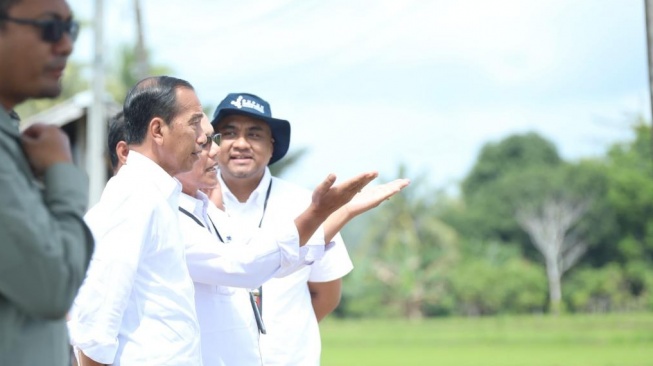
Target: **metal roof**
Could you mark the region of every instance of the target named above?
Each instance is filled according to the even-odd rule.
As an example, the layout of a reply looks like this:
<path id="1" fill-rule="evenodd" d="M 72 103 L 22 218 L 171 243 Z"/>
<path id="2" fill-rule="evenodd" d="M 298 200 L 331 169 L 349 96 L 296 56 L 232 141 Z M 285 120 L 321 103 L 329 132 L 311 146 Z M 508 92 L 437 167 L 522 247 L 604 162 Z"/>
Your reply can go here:
<path id="1" fill-rule="evenodd" d="M 77 94 L 70 98 L 48 109 L 26 118 L 21 121 L 21 130 L 37 122 L 48 124 L 56 125 L 61 127 L 67 124 L 86 116 L 93 102 L 92 91 L 87 90 Z M 105 95 L 104 101 L 106 114 L 107 118 L 114 115 L 120 111 L 122 106 L 116 103 L 109 95 Z"/>

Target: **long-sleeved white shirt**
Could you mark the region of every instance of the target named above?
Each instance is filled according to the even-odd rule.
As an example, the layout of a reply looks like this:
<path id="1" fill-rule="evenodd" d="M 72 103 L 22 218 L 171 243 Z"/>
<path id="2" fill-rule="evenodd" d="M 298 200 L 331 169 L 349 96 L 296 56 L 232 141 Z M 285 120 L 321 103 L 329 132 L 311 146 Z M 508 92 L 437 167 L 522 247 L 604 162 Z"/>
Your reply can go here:
<path id="1" fill-rule="evenodd" d="M 201 365 L 200 334 L 195 309 L 193 285 L 186 264 L 178 217 L 178 200 L 181 189 L 180 183 L 149 159 L 131 150 L 126 164 L 108 183 L 99 202 L 85 217 L 96 239 L 96 247 L 87 276 L 74 303 L 69 327 L 73 344 L 91 358 L 101 363 L 119 365 Z"/>
<path id="2" fill-rule="evenodd" d="M 242 236 L 236 242 L 232 242 L 233 225 L 225 213 L 217 209 L 202 192 L 198 192 L 195 198 L 182 193 L 180 200 L 180 223 L 186 246 L 186 256 L 190 273 L 195 285 L 195 301 L 201 331 L 203 366 L 226 365 L 261 365 L 258 343 L 258 331 L 247 288 L 256 288 L 271 277 L 290 273 L 306 263 L 306 258 L 310 256 L 310 261 L 321 258 L 325 250 L 323 240 L 314 240 L 300 248 L 298 234 L 293 219 L 279 220 L 273 231 L 253 229 L 246 238 Z M 224 242 L 220 242 L 216 230 Z"/>
<path id="3" fill-rule="evenodd" d="M 310 266 L 305 266 L 282 278 L 272 278 L 262 285 L 262 315 L 268 333 L 260 338 L 260 348 L 264 365 L 294 365 L 301 366 L 320 364 L 321 343 L 318 325 L 312 305 L 311 296 L 306 282 L 328 282 L 342 277 L 352 270 L 353 266 L 339 233 L 334 240 L 334 244 L 322 258 Z M 259 185 L 245 203 L 240 203 L 220 178 L 226 211 L 240 232 L 231 233 L 236 238 L 257 227 L 262 218 L 262 229 L 271 228 L 276 225 L 274 221 L 286 218 L 294 218 L 306 208 L 311 201 L 311 192 L 294 184 L 271 176 L 269 169 L 267 169 Z M 271 180 L 272 185 L 264 216 L 265 196 Z M 323 235 L 317 232 L 314 236 Z"/>

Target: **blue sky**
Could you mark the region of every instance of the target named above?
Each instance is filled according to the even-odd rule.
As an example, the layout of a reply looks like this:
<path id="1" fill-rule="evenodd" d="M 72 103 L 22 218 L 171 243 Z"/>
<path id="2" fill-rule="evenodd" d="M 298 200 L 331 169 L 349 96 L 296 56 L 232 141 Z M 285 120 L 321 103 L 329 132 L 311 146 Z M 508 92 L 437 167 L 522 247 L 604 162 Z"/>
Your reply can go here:
<path id="1" fill-rule="evenodd" d="M 292 127 L 291 150 L 307 146 L 309 152 L 286 177 L 309 188 L 331 171 L 343 179 L 364 170 L 378 170 L 384 178 L 394 178 L 399 164 L 407 165 L 409 177 L 425 174 L 433 187 L 453 190 L 472 166 L 483 144 L 517 133 L 536 131 L 555 143 L 566 160 L 601 155 L 610 144 L 630 137 L 629 125 L 636 115 L 650 116 L 643 1 L 635 0 L 348 0 L 246 0 L 242 1 L 160 0 L 141 0 L 147 45 L 154 63 L 167 65 L 175 71 L 173 75 L 191 81 L 203 103 L 214 107 L 228 92 L 252 92 L 271 102 L 273 116 L 290 120 Z M 107 61 L 118 45 L 135 41 L 131 0 L 105 1 L 106 22 L 111 38 L 106 41 Z M 92 32 L 86 28 L 80 38 L 73 58 L 84 61 L 92 60 Z M 70 4 L 79 18 L 90 20 L 93 15 L 92 0 L 71 0 Z"/>

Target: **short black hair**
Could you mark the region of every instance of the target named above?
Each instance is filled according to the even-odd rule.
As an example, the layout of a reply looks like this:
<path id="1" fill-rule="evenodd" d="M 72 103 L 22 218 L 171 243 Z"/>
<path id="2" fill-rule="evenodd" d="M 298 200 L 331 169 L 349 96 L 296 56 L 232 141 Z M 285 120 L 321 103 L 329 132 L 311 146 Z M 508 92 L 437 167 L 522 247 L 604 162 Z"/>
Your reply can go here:
<path id="1" fill-rule="evenodd" d="M 178 107 L 176 97 L 176 89 L 181 88 L 194 89 L 190 83 L 184 80 L 167 76 L 156 76 L 154 77 L 149 77 L 138 82 L 127 94 L 123 107 L 125 122 L 125 140 L 128 145 L 138 145 L 144 141 L 150 121 L 154 118 L 158 117 L 164 120 L 166 124 L 170 124 L 178 112 Z"/>
<path id="2" fill-rule="evenodd" d="M 120 141 L 126 141 L 125 134 L 125 123 L 124 114 L 122 110 L 109 120 L 108 129 L 108 149 L 110 161 L 113 169 L 115 170 L 118 165 L 119 161 L 116 149 L 117 146 Z"/>

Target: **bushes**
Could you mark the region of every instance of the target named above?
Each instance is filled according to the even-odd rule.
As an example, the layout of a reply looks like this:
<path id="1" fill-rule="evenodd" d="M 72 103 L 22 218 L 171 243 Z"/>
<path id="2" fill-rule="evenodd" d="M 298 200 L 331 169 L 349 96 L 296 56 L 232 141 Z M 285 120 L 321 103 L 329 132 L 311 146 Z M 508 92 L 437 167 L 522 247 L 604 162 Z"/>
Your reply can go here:
<path id="1" fill-rule="evenodd" d="M 653 273 L 644 262 L 630 262 L 624 268 L 615 262 L 599 268 L 585 268 L 579 269 L 571 274 L 564 288 L 564 297 L 568 309 L 575 312 L 593 312 L 630 311 L 653 310 Z"/>
<path id="2" fill-rule="evenodd" d="M 463 263 L 452 272 L 450 280 L 451 291 L 455 306 L 453 313 L 467 315 L 484 315 L 504 313 L 522 313 L 543 312 L 546 303 L 547 285 L 543 268 L 523 259 L 514 257 L 502 263 L 495 263 L 483 258 L 470 259 Z"/>

